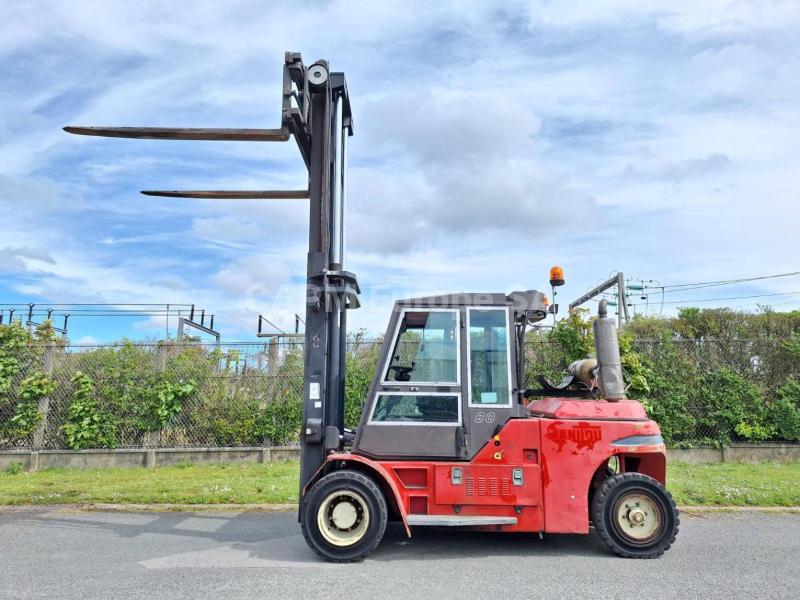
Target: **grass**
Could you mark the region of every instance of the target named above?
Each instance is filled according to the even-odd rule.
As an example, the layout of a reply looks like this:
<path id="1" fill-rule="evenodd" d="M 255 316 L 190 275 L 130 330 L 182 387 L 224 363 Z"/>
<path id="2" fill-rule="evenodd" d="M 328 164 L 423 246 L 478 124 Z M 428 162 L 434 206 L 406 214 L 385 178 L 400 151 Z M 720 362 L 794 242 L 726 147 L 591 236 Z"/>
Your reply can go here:
<path id="1" fill-rule="evenodd" d="M 800 506 L 800 462 L 748 464 L 730 463 L 702 465 L 694 465 L 676 462 L 668 464 L 668 488 L 679 505 L 754 506 Z"/>
<path id="2" fill-rule="evenodd" d="M 276 504 L 298 502 L 298 462 L 287 461 L 266 464 L 198 465 L 180 465 L 150 469 L 137 468 L 77 469 L 51 469 L 35 473 L 17 472 L 16 468 L 0 471 L 0 505 L 121 503 L 152 504 L 172 503 L 177 504 Z M 690 465 L 682 463 L 669 463 L 668 486 L 679 505 L 756 506 L 800 506 L 800 462 L 788 463 Z"/>
<path id="3" fill-rule="evenodd" d="M 118 503 L 167 503 L 190 504 L 252 503 L 269 504 L 292 503 L 298 500 L 298 463 L 291 461 L 264 464 L 182 465 L 155 468 L 49 469 L 38 472 L 13 474 L 0 472 L 0 505 Z"/>

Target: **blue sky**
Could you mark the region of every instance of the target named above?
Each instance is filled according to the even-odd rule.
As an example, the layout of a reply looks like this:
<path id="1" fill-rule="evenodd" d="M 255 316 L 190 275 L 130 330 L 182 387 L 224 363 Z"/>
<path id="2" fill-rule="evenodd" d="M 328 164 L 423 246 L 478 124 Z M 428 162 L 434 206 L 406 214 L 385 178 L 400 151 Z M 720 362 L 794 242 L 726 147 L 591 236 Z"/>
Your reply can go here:
<path id="1" fill-rule="evenodd" d="M 294 145 L 114 140 L 68 136 L 60 130 L 66 124 L 277 127 L 283 51 L 301 51 L 307 63 L 322 57 L 347 74 L 357 132 L 350 143 L 348 268 L 358 273 L 364 289 L 363 308 L 351 315 L 351 326 L 381 332 L 395 297 L 447 292 L 546 288 L 548 266 L 562 264 L 569 282 L 559 293 L 563 304 L 614 272 L 667 284 L 746 277 L 800 270 L 800 103 L 800 6 L 795 2 L 569 2 L 331 2 L 285 3 L 242 0 L 179 2 L 30 0 L 0 4 L 0 202 L 5 224 L 0 245 L 0 303 L 120 302 L 195 303 L 211 311 L 226 340 L 252 340 L 258 312 L 288 329 L 302 307 L 307 228 L 306 202 L 206 202 L 145 198 L 140 189 L 290 189 L 304 186 L 304 173 Z M 755 308 L 762 302 L 781 310 L 800 308 L 800 276 L 672 295 L 667 300 L 787 293 L 783 296 L 701 303 Z M 70 325 L 72 340 L 156 337 L 165 330 L 162 319 L 74 319 Z"/>

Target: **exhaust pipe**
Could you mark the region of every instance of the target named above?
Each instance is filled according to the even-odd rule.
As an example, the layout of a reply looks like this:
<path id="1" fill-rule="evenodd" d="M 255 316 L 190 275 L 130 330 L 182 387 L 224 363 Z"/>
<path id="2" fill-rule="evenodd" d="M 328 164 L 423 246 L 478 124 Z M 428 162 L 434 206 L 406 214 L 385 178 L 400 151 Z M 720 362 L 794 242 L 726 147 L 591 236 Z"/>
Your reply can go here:
<path id="1" fill-rule="evenodd" d="M 597 319 L 593 322 L 593 328 L 596 349 L 598 378 L 600 387 L 606 400 L 615 402 L 626 398 L 616 326 L 614 320 L 608 316 L 606 299 L 600 301 Z"/>

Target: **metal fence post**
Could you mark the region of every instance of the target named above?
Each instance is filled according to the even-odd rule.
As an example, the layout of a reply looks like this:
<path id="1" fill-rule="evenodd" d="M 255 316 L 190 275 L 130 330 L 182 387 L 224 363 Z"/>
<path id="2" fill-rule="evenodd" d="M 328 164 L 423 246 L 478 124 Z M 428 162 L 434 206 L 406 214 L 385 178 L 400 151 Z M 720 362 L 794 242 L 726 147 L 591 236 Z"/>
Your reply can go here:
<path id="1" fill-rule="evenodd" d="M 268 376 L 273 377 L 277 375 L 279 352 L 279 340 L 277 337 L 273 337 L 269 342 L 268 353 Z"/>
<path id="2" fill-rule="evenodd" d="M 48 395 L 39 399 L 38 404 L 38 412 L 42 415 L 42 419 L 35 431 L 33 437 L 33 450 L 39 450 L 44 448 L 48 423 L 48 419 L 50 403 L 50 396 Z M 53 375 L 56 345 L 49 341 L 45 348 L 43 359 L 43 371 L 48 378 Z"/>
<path id="3" fill-rule="evenodd" d="M 166 367 L 168 355 L 168 345 L 163 343 L 157 346 L 156 362 L 157 368 L 160 372 L 166 371 Z"/>
<path id="4" fill-rule="evenodd" d="M 275 400 L 275 395 L 277 388 L 277 379 L 279 356 L 279 350 L 280 338 L 276 337 L 272 337 L 269 341 L 267 359 L 267 392 L 264 401 L 264 406 Z"/>
<path id="5" fill-rule="evenodd" d="M 263 389 L 263 393 L 258 393 L 258 410 L 264 410 L 270 402 L 274 401 L 274 395 L 277 388 L 277 376 L 279 356 L 279 346 L 280 340 L 276 337 L 271 337 L 268 343 L 263 347 L 266 352 L 266 370 L 263 370 L 264 351 L 258 352 L 258 363 L 259 367 L 258 371 L 261 376 L 265 378 L 266 384 Z"/>
<path id="6" fill-rule="evenodd" d="M 162 343 L 157 345 L 156 354 L 156 369 L 160 372 L 165 372 L 169 349 L 166 343 Z M 160 446 L 161 430 L 160 430 L 150 431 L 146 433 L 145 442 L 145 446 L 152 448 Z"/>

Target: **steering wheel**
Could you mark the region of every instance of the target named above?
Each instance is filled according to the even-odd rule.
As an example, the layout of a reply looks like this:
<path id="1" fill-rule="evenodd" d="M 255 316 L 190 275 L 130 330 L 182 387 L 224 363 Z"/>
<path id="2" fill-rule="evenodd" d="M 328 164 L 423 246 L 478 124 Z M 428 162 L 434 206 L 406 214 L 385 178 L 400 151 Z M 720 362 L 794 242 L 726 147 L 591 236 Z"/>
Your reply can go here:
<path id="1" fill-rule="evenodd" d="M 411 380 L 410 374 L 414 367 L 413 363 L 411 366 L 396 365 L 392 365 L 389 367 L 389 371 L 395 371 L 395 380 L 400 381 L 407 382 Z"/>

